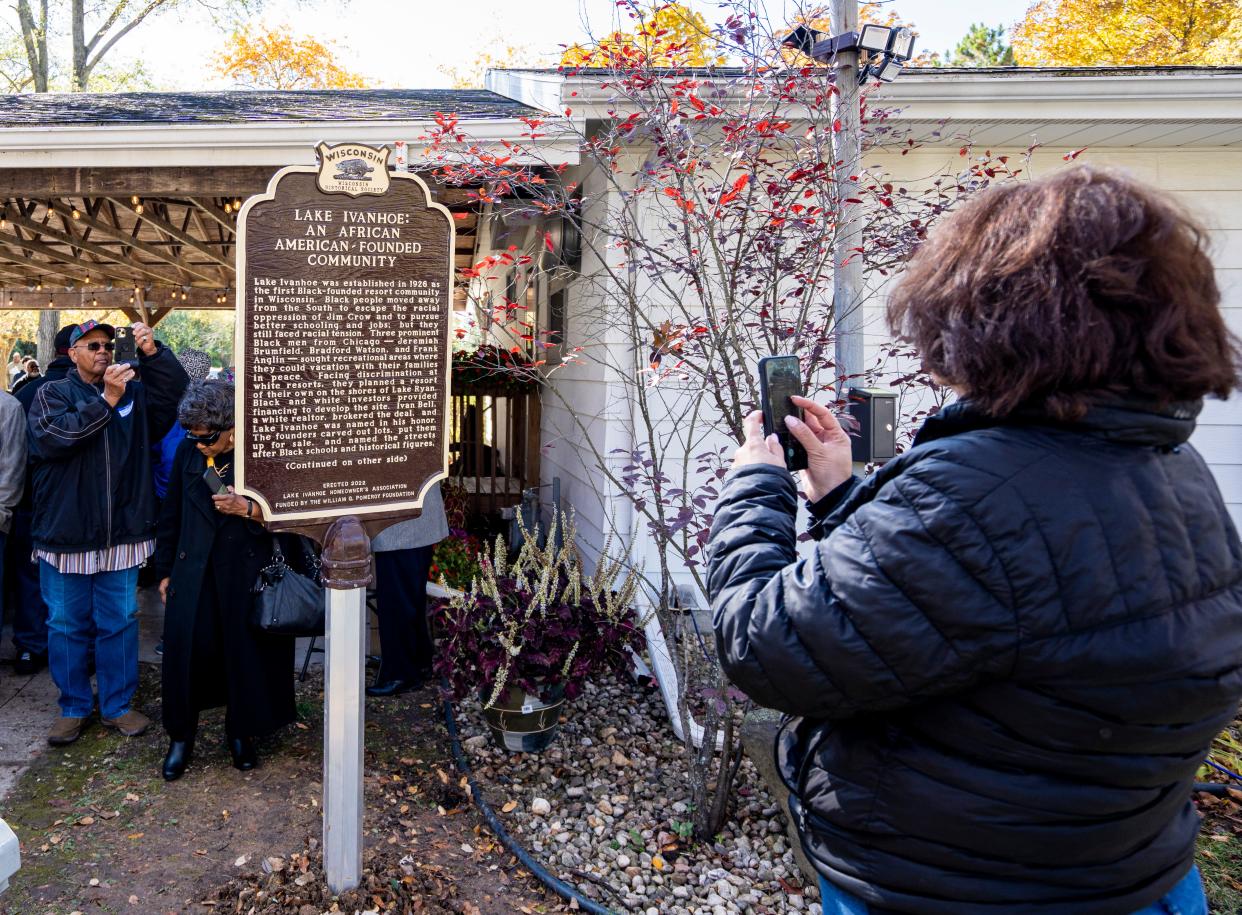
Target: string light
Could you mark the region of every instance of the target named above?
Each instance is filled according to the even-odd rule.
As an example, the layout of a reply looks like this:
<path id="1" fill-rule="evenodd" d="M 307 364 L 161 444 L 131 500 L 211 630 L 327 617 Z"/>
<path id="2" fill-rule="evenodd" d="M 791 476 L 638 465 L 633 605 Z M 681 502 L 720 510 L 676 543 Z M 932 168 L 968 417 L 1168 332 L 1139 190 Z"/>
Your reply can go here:
<path id="1" fill-rule="evenodd" d="M 144 206 L 140 203 L 135 205 L 134 210 L 137 215 L 142 215 L 144 211 Z"/>
<path id="2" fill-rule="evenodd" d="M 231 202 L 225 202 L 223 207 L 225 214 L 231 213 L 232 207 Z"/>
<path id="3" fill-rule="evenodd" d="M 7 216 L 7 208 L 3 209 L 0 209 L 0 230 L 6 230 L 8 225 Z"/>
<path id="4" fill-rule="evenodd" d="M 136 194 L 131 197 L 131 204 L 138 205 L 140 201 L 139 197 Z"/>
<path id="5" fill-rule="evenodd" d="M 75 207 L 72 209 L 71 216 L 74 220 L 80 219 L 81 214 L 79 210 Z"/>
<path id="6" fill-rule="evenodd" d="M 40 277 L 37 282 L 36 291 L 42 292 L 43 288 L 43 283 Z"/>

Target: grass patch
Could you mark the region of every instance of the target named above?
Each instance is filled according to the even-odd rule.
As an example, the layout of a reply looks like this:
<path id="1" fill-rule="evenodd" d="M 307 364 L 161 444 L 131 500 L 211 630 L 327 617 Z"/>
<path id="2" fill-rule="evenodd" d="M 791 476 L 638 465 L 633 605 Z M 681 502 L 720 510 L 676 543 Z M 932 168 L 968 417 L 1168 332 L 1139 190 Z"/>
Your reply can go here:
<path id="1" fill-rule="evenodd" d="M 1242 842 L 1237 835 L 1225 836 L 1206 827 L 1199 836 L 1196 860 L 1202 874 L 1210 905 L 1210 911 L 1224 915 L 1237 915 L 1242 912 Z"/>

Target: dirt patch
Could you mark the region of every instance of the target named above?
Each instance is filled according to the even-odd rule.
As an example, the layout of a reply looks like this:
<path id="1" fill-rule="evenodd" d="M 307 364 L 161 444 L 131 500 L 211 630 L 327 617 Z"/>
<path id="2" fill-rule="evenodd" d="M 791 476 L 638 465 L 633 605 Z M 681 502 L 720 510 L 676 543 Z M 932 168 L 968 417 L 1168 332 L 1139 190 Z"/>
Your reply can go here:
<path id="1" fill-rule="evenodd" d="M 312 678 L 298 687 L 299 723 L 261 747 L 261 766 L 248 774 L 233 769 L 224 742 L 222 710 L 203 716 L 193 764 L 181 781 L 166 785 L 159 774 L 167 739 L 158 725 L 141 738 L 125 739 L 95 723 L 74 746 L 44 753 L 23 777 L 6 802 L 4 816 L 22 841 L 23 866 L 0 901 L 0 912 L 12 915 L 67 915 L 71 912 L 162 913 L 312 913 L 358 911 L 499 913 L 560 911 L 565 907 L 544 892 L 481 827 L 453 772 L 433 691 L 367 702 L 365 877 L 361 888 L 336 901 L 322 883 L 319 858 L 322 746 L 322 683 Z M 158 668 L 143 665 L 138 705 L 158 717 Z"/>

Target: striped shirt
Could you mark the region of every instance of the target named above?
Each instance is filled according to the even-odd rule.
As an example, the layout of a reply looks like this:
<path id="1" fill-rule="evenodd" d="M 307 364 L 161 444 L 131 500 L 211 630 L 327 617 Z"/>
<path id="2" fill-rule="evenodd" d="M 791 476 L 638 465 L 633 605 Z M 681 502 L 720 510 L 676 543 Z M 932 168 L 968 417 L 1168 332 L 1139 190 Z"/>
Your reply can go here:
<path id="1" fill-rule="evenodd" d="M 123 571 L 140 565 L 155 552 L 155 540 L 147 540 L 142 542 L 117 545 L 107 549 L 72 553 L 58 553 L 40 550 L 36 551 L 37 558 L 47 562 L 62 574 L 75 574 L 92 575 L 103 572 Z"/>

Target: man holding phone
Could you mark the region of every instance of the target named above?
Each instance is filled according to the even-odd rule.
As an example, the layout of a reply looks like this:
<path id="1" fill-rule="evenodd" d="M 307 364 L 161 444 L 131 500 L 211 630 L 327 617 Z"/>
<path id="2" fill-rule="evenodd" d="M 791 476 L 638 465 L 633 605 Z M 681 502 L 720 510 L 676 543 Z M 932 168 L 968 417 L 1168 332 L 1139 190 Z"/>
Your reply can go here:
<path id="1" fill-rule="evenodd" d="M 132 336 L 145 379 L 137 383 L 133 364 L 113 363 L 116 329 L 92 320 L 77 326 L 70 335 L 69 356 L 74 366 L 63 379 L 45 384 L 37 392 L 28 419 L 33 466 L 34 510 L 32 537 L 39 561 L 41 591 L 49 609 L 49 667 L 60 694 L 61 715 L 49 732 L 49 744 L 64 745 L 77 740 L 95 705 L 86 664 L 93 623 L 100 712 L 103 724 L 131 737 L 145 732 L 150 720 L 130 705 L 137 683 L 136 570 L 153 553 L 156 516 L 150 455 L 152 442 L 160 439 L 175 421 L 178 403 L 189 379 L 174 355 L 155 340 L 152 329 L 141 322 L 132 326 Z"/>

